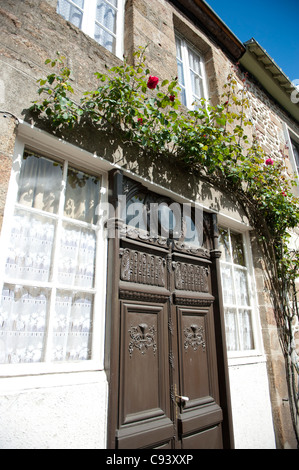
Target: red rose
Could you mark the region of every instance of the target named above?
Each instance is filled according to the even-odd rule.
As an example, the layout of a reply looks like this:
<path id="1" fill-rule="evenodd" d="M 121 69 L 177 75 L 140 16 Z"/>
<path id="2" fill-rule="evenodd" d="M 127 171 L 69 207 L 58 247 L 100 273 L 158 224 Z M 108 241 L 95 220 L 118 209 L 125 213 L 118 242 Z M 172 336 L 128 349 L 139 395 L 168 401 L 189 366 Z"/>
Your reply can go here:
<path id="1" fill-rule="evenodd" d="M 273 165 L 274 163 L 274 161 L 270 158 L 268 158 L 265 163 L 267 164 L 265 165 Z"/>
<path id="2" fill-rule="evenodd" d="M 155 76 L 149 76 L 148 82 L 147 83 L 147 87 L 150 89 L 155 89 L 159 81 L 159 78 Z"/>
<path id="3" fill-rule="evenodd" d="M 143 118 L 138 118 L 138 122 L 141 126 L 143 123 Z"/>
<path id="4" fill-rule="evenodd" d="M 174 95 L 170 95 L 169 98 L 170 101 L 174 102 L 175 98 L 175 96 Z"/>

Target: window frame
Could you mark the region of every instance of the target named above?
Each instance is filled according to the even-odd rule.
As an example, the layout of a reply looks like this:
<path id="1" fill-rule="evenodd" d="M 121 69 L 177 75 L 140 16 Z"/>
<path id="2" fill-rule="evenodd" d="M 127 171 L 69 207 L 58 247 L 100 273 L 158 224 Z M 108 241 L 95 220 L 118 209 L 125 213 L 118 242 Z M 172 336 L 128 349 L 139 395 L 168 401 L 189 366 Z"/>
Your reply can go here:
<path id="1" fill-rule="evenodd" d="M 252 334 L 254 346 L 254 349 L 244 350 L 240 349 L 235 351 L 227 349 L 227 354 L 230 361 L 234 359 L 238 361 L 243 358 L 247 362 L 251 357 L 262 356 L 263 354 L 263 349 L 261 333 L 261 328 L 259 314 L 257 292 L 251 246 L 249 230 L 242 230 L 241 227 L 228 225 L 225 223 L 219 223 L 219 229 L 224 229 L 242 236 L 244 259 L 245 264 L 244 269 L 246 269 L 247 273 L 248 294 L 251 313 Z M 225 264 L 234 264 L 237 268 L 239 265 L 232 262 L 226 262 L 220 258 L 221 286 L 222 284 L 222 276 L 221 267 Z M 244 309 L 245 307 L 240 306 L 236 303 L 235 309 Z M 223 298 L 223 310 L 226 306 Z M 225 323 L 225 313 L 224 315 L 224 325 Z M 222 295 L 223 293 L 223 286 L 222 288 Z"/>
<path id="2" fill-rule="evenodd" d="M 289 139 L 290 143 L 289 148 L 293 162 L 294 172 L 296 177 L 299 178 L 299 138 L 293 137 L 291 134 Z M 296 148 L 297 154 L 297 158 L 294 151 L 294 146 Z"/>
<path id="3" fill-rule="evenodd" d="M 107 50 L 108 50 L 95 39 L 95 34 L 91 35 L 89 31 L 94 31 L 95 24 L 100 24 L 101 28 L 108 32 L 111 35 L 115 37 L 115 52 L 110 52 L 114 54 L 121 59 L 123 58 L 124 46 L 124 0 L 118 0 L 118 6 L 117 8 L 107 0 L 103 0 L 109 5 L 110 4 L 113 9 L 116 10 L 116 32 L 114 33 L 110 31 L 103 25 L 101 25 L 97 19 L 96 21 L 96 12 L 97 0 L 84 0 L 88 2 L 88 7 L 85 2 L 83 9 L 74 3 L 73 0 L 67 0 L 70 4 L 82 12 L 82 24 L 80 30 L 84 33 L 90 37 Z M 58 0 L 57 1 L 57 14 L 58 12 Z"/>
<path id="4" fill-rule="evenodd" d="M 299 142 L 293 139 L 291 139 L 291 145 L 292 143 L 291 149 L 292 147 L 293 156 L 294 158 L 297 171 L 298 176 L 299 174 Z M 295 153 L 294 148 L 294 146 L 296 150 L 296 154 Z M 296 155 L 297 154 L 297 157 Z"/>
<path id="5" fill-rule="evenodd" d="M 299 135 L 298 135 L 288 127 L 286 123 L 283 123 L 284 133 L 287 149 L 288 149 L 289 157 L 293 172 L 298 186 L 294 188 L 294 192 L 295 190 L 299 196 L 299 159 L 297 163 L 296 158 L 293 149 L 293 142 L 295 143 L 298 148 L 298 153 L 299 151 Z"/>
<path id="6" fill-rule="evenodd" d="M 31 126 L 19 124 L 19 131 L 16 140 L 11 173 L 4 212 L 2 228 L 0 239 L 1 246 L 8 246 L 12 221 L 15 213 L 11 208 L 17 206 L 18 182 L 24 150 L 28 149 L 49 158 L 59 161 L 68 161 L 70 166 L 101 178 L 100 198 L 99 211 L 108 201 L 108 174 L 103 164 L 102 159 L 79 149 L 72 145 L 62 141 L 42 131 L 32 130 Z M 107 256 L 107 232 L 103 225 L 103 220 L 98 220 L 98 226 L 96 259 L 95 264 L 96 270 L 94 287 L 86 290 L 94 293 L 93 325 L 92 332 L 92 358 L 88 360 L 64 362 L 45 362 L 10 364 L 1 364 L 0 371 L 0 377 L 10 377 L 26 375 L 37 375 L 51 373 L 96 371 L 104 369 L 104 353 L 106 302 Z M 13 282 L 5 278 L 5 270 L 6 254 L 4 249 L 0 251 L 0 284 L 2 293 L 2 285 Z M 49 282 L 38 282 L 38 286 L 43 287 L 44 283 L 48 288 Z M 31 281 L 23 284 L 34 286 L 36 281 Z M 76 290 L 74 286 L 70 286 L 69 292 Z"/>
<path id="7" fill-rule="evenodd" d="M 197 48 L 180 33 L 175 29 L 175 44 L 177 48 L 176 42 L 178 38 L 181 42 L 182 46 L 181 54 L 182 52 L 182 65 L 185 83 L 185 94 L 186 102 L 185 106 L 189 109 L 194 109 L 193 103 L 194 101 L 192 87 L 190 69 L 191 71 L 188 54 L 188 48 L 198 57 L 200 63 L 201 75 L 201 80 L 203 92 L 203 96 L 201 98 L 207 99 L 208 95 L 207 83 L 204 63 L 203 56 Z M 178 61 L 177 53 L 176 55 L 176 60 Z"/>

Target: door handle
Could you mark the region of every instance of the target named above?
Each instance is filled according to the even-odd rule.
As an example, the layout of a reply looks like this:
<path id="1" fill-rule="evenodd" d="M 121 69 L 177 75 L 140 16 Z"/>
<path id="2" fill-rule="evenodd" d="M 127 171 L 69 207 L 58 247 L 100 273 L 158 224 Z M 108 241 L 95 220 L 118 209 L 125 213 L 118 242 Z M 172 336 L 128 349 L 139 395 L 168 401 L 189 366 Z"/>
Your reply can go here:
<path id="1" fill-rule="evenodd" d="M 187 402 L 189 401 L 189 397 L 185 396 L 182 396 L 176 395 L 176 397 L 175 397 L 177 402 Z"/>

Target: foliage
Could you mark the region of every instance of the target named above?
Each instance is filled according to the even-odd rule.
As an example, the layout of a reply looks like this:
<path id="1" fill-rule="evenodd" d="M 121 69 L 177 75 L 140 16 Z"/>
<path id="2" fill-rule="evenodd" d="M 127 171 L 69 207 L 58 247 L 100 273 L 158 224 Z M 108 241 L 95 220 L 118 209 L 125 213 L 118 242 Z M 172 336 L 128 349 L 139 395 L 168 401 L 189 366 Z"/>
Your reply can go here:
<path id="1" fill-rule="evenodd" d="M 71 72 L 64 64 L 65 58 L 61 56 L 58 52 L 55 60 L 46 59 L 45 64 L 50 64 L 53 69 L 59 63 L 59 75 L 54 72 L 48 75 L 46 79 L 39 79 L 38 82 L 41 85 L 38 91 L 38 95 L 45 94 L 46 96 L 40 104 L 35 103 L 32 109 L 34 109 L 39 113 L 44 111 L 48 117 L 52 120 L 54 126 L 58 127 L 63 123 L 69 122 L 69 125 L 76 120 L 83 114 L 83 110 L 77 105 L 74 102 L 70 97 L 74 92 L 74 91 L 69 81 Z"/>
<path id="2" fill-rule="evenodd" d="M 206 175 L 221 177 L 235 190 L 240 190 L 255 203 L 266 222 L 271 234 L 279 239 L 283 236 L 288 228 L 295 227 L 299 221 L 299 202 L 293 195 L 291 185 L 295 183 L 286 175 L 283 160 L 268 164 L 266 156 L 256 140 L 250 146 L 244 129 L 252 123 L 246 118 L 245 111 L 249 104 L 244 88 L 238 93 L 236 89 L 237 82 L 232 72 L 229 76 L 223 97 L 224 104 L 213 106 L 203 99 L 193 110 L 181 112 L 182 107 L 178 98 L 179 90 L 177 79 L 170 81 L 166 80 L 152 88 L 148 86 L 150 73 L 145 64 L 144 48 L 135 53 L 138 62 L 134 68 L 125 61 L 121 66 L 110 68 L 106 74 L 96 73 L 99 84 L 96 90 L 85 92 L 78 105 L 71 98 L 74 92 L 70 82 L 71 71 L 64 65 L 64 58 L 59 55 L 55 60 L 45 61 L 53 68 L 59 65 L 59 74 L 51 73 L 44 79 L 39 80 L 40 87 L 37 93 L 47 95 L 40 103 L 35 102 L 32 109 L 39 113 L 45 112 L 56 127 L 67 125 L 71 127 L 83 117 L 88 116 L 100 129 L 108 125 L 122 131 L 124 140 L 136 143 L 145 150 L 166 157 L 171 156 L 184 162 L 191 171 L 197 170 Z"/>
<path id="3" fill-rule="evenodd" d="M 158 77 L 151 76 L 146 66 L 145 49 L 140 48 L 135 54 L 136 66 L 129 65 L 126 60 L 119 66 L 110 68 L 106 73 L 95 73 L 99 86 L 94 90 L 85 92 L 78 105 L 72 98 L 74 91 L 70 83 L 71 72 L 64 64 L 65 59 L 58 54 L 55 60 L 49 59 L 45 62 L 58 71 L 49 74 L 46 79 L 40 79 L 38 93 L 46 97 L 40 102 L 35 102 L 32 109 L 39 114 L 45 113 L 57 128 L 65 126 L 72 127 L 88 117 L 99 129 L 117 129 L 125 141 L 137 144 L 142 151 L 179 161 L 184 165 L 186 170 L 197 174 L 203 179 L 233 194 L 238 200 L 259 235 L 268 264 L 273 300 L 288 368 L 291 372 L 289 382 L 295 423 L 299 416 L 298 401 L 296 397 L 294 371 L 298 369 L 298 357 L 295 353 L 292 323 L 298 316 L 295 282 L 299 265 L 299 254 L 288 249 L 289 231 L 299 224 L 299 202 L 292 190 L 295 182 L 287 173 L 284 158 L 273 160 L 267 156 L 254 135 L 251 143 L 245 131 L 252 124 L 245 114 L 250 104 L 245 85 L 240 90 L 233 71 L 229 74 L 222 98 L 223 103 L 213 106 L 205 99 L 195 104 L 191 111 L 181 106 L 177 78 L 160 81 Z M 297 426 L 296 433 L 299 443 Z"/>

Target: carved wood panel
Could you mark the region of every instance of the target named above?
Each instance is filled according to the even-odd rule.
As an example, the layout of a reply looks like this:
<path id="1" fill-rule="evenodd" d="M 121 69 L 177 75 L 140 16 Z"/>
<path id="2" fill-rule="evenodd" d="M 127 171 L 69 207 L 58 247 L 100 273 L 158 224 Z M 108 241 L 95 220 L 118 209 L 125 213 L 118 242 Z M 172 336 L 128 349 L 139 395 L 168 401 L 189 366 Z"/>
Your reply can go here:
<path id="1" fill-rule="evenodd" d="M 127 301 L 123 301 L 121 305 L 122 320 L 121 327 L 121 371 L 120 394 L 120 409 L 121 419 L 118 434 L 117 443 L 119 448 L 135 448 L 139 439 L 141 443 L 140 447 L 146 447 L 160 441 L 169 442 L 173 435 L 173 424 L 170 416 L 169 393 L 168 356 L 169 346 L 167 340 L 167 313 L 165 305 L 148 305 Z M 159 428 L 159 438 L 154 436 L 156 428 Z"/>
<path id="2" fill-rule="evenodd" d="M 166 262 L 163 257 L 147 253 L 137 250 L 126 248 L 121 253 L 121 267 L 120 276 L 121 280 L 153 286 L 158 286 L 165 287 L 165 266 Z"/>
<path id="3" fill-rule="evenodd" d="M 130 335 L 131 340 L 129 344 L 129 351 L 131 358 L 134 350 L 135 349 L 140 350 L 141 354 L 145 354 L 148 349 L 152 348 L 155 356 L 157 350 L 156 337 L 156 330 L 155 326 L 150 326 L 145 323 L 139 323 L 138 326 L 133 326 L 128 330 Z"/>
<path id="4" fill-rule="evenodd" d="M 179 366 L 181 382 L 181 392 L 183 396 L 188 396 L 189 400 L 181 410 L 179 421 L 182 443 L 184 447 L 189 446 L 196 446 L 193 448 L 202 448 L 204 444 L 210 438 L 217 441 L 213 443 L 214 448 L 222 448 L 222 442 L 221 432 L 214 432 L 214 428 L 221 429 L 223 417 L 222 410 L 219 405 L 218 382 L 215 372 L 216 359 L 214 347 L 213 334 L 213 321 L 211 308 L 201 308 L 177 307 L 179 346 Z"/>
<path id="5" fill-rule="evenodd" d="M 144 244 L 128 242 L 123 238 L 120 253 L 120 276 L 119 293 L 121 300 L 121 366 L 120 409 L 122 417 L 118 433 L 118 447 L 123 448 L 137 445 L 135 440 L 143 434 L 142 447 L 150 446 L 154 447 L 157 442 L 152 426 L 153 419 L 160 421 L 160 444 L 172 442 L 172 446 L 183 445 L 202 445 L 210 432 L 214 440 L 217 435 L 217 447 L 221 447 L 221 432 L 207 431 L 211 427 L 221 428 L 222 412 L 218 402 L 217 380 L 212 309 L 214 299 L 210 291 L 210 260 L 172 253 L 171 249 L 163 251 L 151 246 L 151 250 Z M 180 387 L 177 393 L 189 397 L 188 403 L 182 408 L 176 401 L 175 387 Z"/>
<path id="6" fill-rule="evenodd" d="M 208 281 L 209 273 L 209 268 L 204 266 L 196 265 L 189 263 L 177 262 L 173 262 L 174 269 L 175 273 L 175 285 L 176 289 L 192 291 L 208 293 L 209 289 Z"/>

